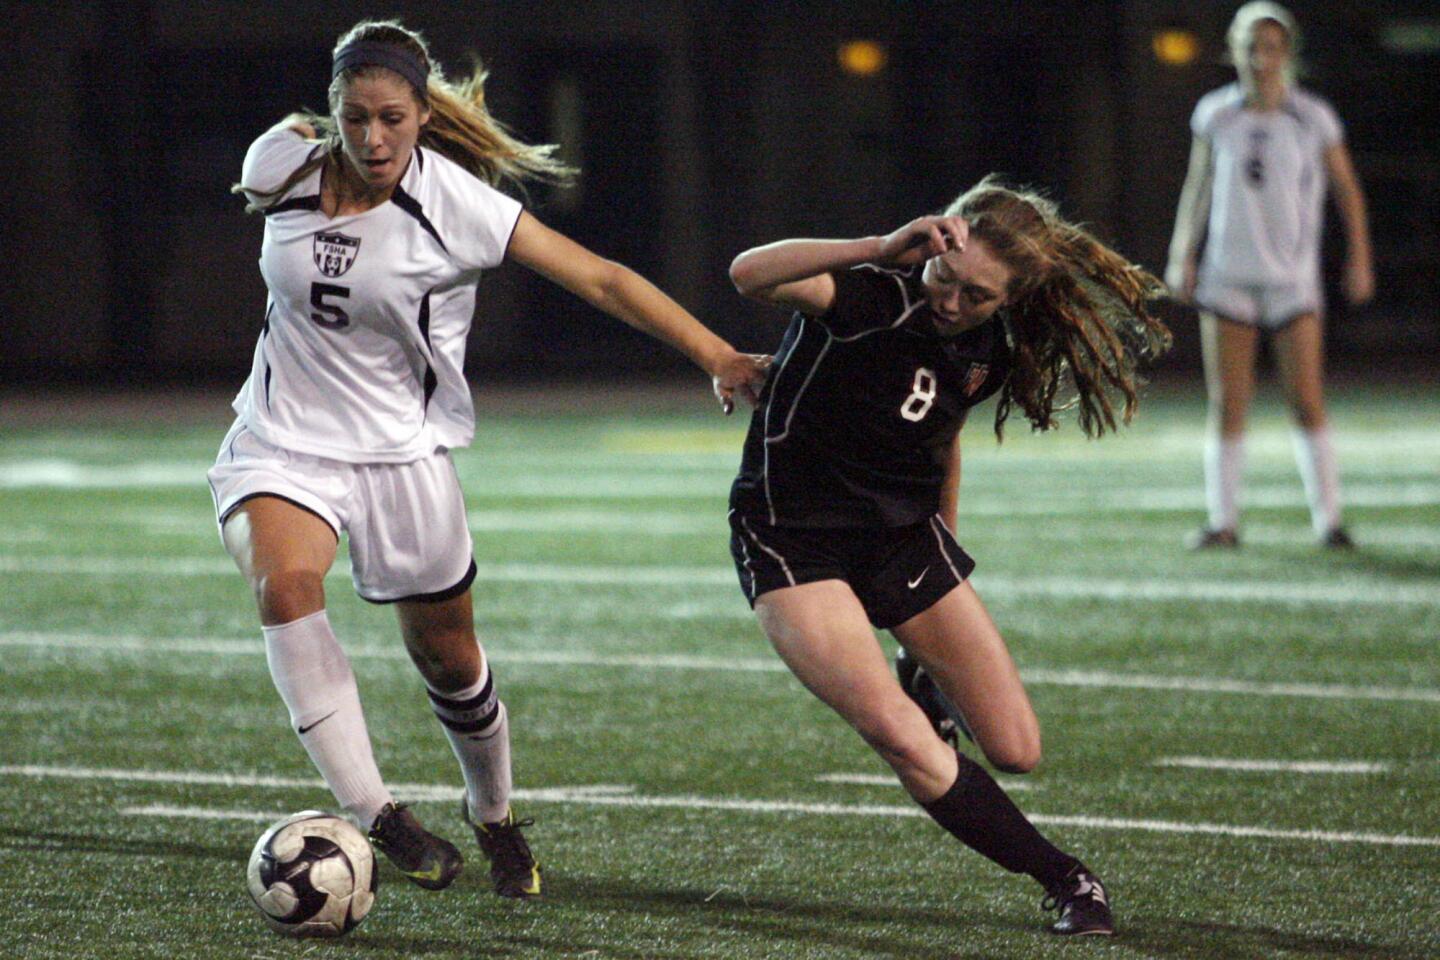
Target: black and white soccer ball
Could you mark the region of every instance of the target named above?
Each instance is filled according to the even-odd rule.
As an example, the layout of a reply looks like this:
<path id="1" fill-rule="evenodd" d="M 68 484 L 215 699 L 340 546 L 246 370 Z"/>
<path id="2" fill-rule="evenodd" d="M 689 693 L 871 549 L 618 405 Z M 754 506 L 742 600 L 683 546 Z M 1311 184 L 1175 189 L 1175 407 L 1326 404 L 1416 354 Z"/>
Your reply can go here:
<path id="1" fill-rule="evenodd" d="M 280 934 L 295 937 L 338 937 L 357 926 L 372 909 L 379 880 L 374 855 L 367 837 L 349 821 L 321 811 L 310 810 L 287 816 L 269 827 L 255 845 L 247 867 L 247 885 L 250 896 L 269 926 Z"/>

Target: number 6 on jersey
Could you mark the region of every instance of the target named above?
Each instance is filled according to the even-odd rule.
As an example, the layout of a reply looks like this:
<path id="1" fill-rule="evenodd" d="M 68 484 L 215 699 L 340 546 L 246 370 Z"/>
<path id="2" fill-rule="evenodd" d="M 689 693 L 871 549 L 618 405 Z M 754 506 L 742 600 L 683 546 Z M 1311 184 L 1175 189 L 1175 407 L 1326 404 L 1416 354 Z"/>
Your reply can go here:
<path id="1" fill-rule="evenodd" d="M 917 422 L 923 420 L 932 407 L 937 391 L 937 382 L 935 373 L 926 367 L 918 367 L 915 373 L 912 391 L 901 406 L 900 413 L 906 421 Z"/>

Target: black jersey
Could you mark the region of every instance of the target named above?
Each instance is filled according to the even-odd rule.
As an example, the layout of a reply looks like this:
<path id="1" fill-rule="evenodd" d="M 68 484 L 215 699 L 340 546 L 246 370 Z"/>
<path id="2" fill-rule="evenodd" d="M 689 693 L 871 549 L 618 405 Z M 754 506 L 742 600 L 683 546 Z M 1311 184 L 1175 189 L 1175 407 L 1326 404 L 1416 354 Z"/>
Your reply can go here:
<path id="1" fill-rule="evenodd" d="M 796 312 L 782 341 L 747 435 L 739 474 L 732 487 L 731 507 L 740 514 L 774 525 L 819 528 L 858 526 L 896 527 L 924 521 L 937 512 L 945 470 L 934 449 L 954 437 L 968 409 L 1000 389 L 1010 370 L 1010 350 L 999 318 L 949 338 L 936 332 L 918 268 L 897 272 L 866 265 L 834 273 L 835 297 L 829 312 L 818 318 Z"/>

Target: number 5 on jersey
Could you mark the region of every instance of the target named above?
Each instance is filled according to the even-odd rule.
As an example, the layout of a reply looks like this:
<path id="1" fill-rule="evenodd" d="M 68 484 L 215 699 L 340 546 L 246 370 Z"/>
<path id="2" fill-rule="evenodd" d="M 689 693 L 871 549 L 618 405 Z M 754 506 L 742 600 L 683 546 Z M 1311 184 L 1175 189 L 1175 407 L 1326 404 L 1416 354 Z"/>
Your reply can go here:
<path id="1" fill-rule="evenodd" d="M 315 312 L 311 312 L 311 319 L 317 324 L 328 329 L 337 330 L 348 326 L 350 321 L 347 313 L 337 304 L 326 302 L 325 297 L 348 298 L 351 288 L 338 285 L 314 282 L 311 289 L 310 303 Z"/>
<path id="2" fill-rule="evenodd" d="M 911 392 L 907 397 L 900 409 L 901 416 L 908 421 L 917 422 L 923 420 L 932 407 L 937 391 L 937 381 L 935 373 L 927 368 L 921 367 L 916 370 Z"/>

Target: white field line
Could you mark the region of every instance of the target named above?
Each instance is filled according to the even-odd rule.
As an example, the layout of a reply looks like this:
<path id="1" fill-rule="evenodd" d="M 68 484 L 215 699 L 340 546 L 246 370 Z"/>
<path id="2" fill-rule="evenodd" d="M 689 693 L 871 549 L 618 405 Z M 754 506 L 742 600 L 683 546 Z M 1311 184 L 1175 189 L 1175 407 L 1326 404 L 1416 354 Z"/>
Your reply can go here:
<path id="1" fill-rule="evenodd" d="M 924 811 L 915 806 L 859 805 L 705 797 L 690 795 L 660 796 L 635 795 L 608 785 L 596 787 L 566 787 L 517 790 L 516 799 L 529 802 L 645 808 L 699 809 L 765 813 L 883 817 L 924 817 Z M 1286 829 L 1255 826 L 1065 815 L 1030 814 L 1030 819 L 1038 825 L 1058 825 L 1100 829 L 1308 841 L 1320 843 L 1354 843 L 1396 846 L 1440 846 L 1440 837 Z M 171 774 L 161 771 L 136 771 L 36 766 L 0 766 L 0 775 L 119 780 L 138 779 L 147 782 L 203 783 L 198 777 L 221 776 L 225 786 L 270 786 L 276 778 L 254 777 L 251 784 L 241 775 Z M 241 818 L 265 821 L 284 811 L 217 811 L 206 808 L 162 807 L 130 807 L 121 812 L 167 816 L 189 816 L 194 811 L 200 818 Z M 441 785 L 393 785 L 393 791 L 404 799 L 453 801 L 461 795 L 461 788 Z M 305 788 L 324 789 L 322 780 L 300 781 Z"/>
<path id="2" fill-rule="evenodd" d="M 734 470 L 733 464 L 707 464 L 699 470 L 683 462 L 638 470 L 632 467 L 576 470 L 574 460 L 567 460 L 563 471 L 548 470 L 503 474 L 488 472 L 484 481 L 467 484 L 472 502 L 495 497 L 521 497 L 535 499 L 644 501 L 669 498 L 701 498 L 722 503 Z M 44 488 L 78 490 L 92 489 L 189 488 L 204 492 L 207 462 L 150 462 L 98 465 L 62 460 L 0 460 L 0 489 Z M 1044 498 L 1021 502 L 981 490 L 964 501 L 966 515 L 1073 514 L 1109 510 L 1131 513 L 1204 510 L 1203 494 L 1198 483 L 1122 490 L 1058 487 Z M 1346 504 L 1365 507 L 1423 506 L 1440 504 L 1440 483 L 1408 480 L 1389 482 L 1371 480 L 1346 485 Z M 1246 504 L 1255 507 L 1303 507 L 1305 501 L 1298 482 L 1254 483 L 1246 490 Z M 1059 476 L 1076 468 L 1074 461 L 1059 457 L 1045 461 L 1045 469 Z"/>
<path id="3" fill-rule="evenodd" d="M 1244 838 L 1307 841 L 1317 843 L 1347 843 L 1386 846 L 1440 847 L 1440 837 L 1287 829 L 1211 823 L 1028 814 L 1034 824 L 1138 832 L 1211 835 Z M 762 813 L 857 816 L 899 818 L 928 816 L 921 808 L 908 806 L 855 805 L 718 799 L 693 796 L 639 796 L 573 795 L 565 790 L 533 791 L 531 796 L 521 798 L 522 791 L 516 791 L 516 797 L 530 802 L 651 808 L 702 809 Z M 254 811 L 154 805 L 120 808 L 120 814 L 210 820 L 237 820 L 268 822 L 287 814 L 287 810 Z"/>
<path id="4" fill-rule="evenodd" d="M 816 782 L 850 785 L 877 786 L 899 788 L 900 784 L 894 775 L 854 773 L 831 773 L 814 776 Z M 1033 790 L 1037 788 L 1037 783 L 1009 778 L 997 778 L 997 782 L 1008 792 Z"/>
<path id="5" fill-rule="evenodd" d="M 1291 761 L 1219 758 L 1191 756 L 1157 758 L 1152 763 L 1157 766 L 1249 772 L 1275 772 L 1317 774 L 1363 774 L 1384 773 L 1392 770 L 1392 765 L 1387 763 L 1355 761 Z"/>
<path id="6" fill-rule="evenodd" d="M 1010 577 L 980 573 L 973 580 L 981 595 L 1165 602 L 1183 600 L 1335 606 L 1412 606 L 1440 608 L 1440 587 L 1433 584 L 1401 584 L 1358 578 L 1317 582 L 1257 582 L 1061 577 Z M 631 587 L 735 585 L 735 572 L 725 567 L 559 565 L 532 563 L 477 564 L 477 581 L 491 583 L 538 583 Z M 9 554 L 0 556 L 0 573 L 103 577 L 108 576 L 237 576 L 233 563 L 224 557 L 194 558 L 159 558 L 140 556 L 32 556 Z M 330 572 L 330 577 L 349 577 L 348 565 L 341 561 Z M 730 606 L 743 615 L 744 607 L 738 602 Z"/>
<path id="7" fill-rule="evenodd" d="M 1066 670 L 1026 668 L 1021 677 L 1028 684 L 1100 688 L 1153 690 L 1324 699 L 1440 703 L 1440 689 L 1362 685 L 1255 681 L 1219 677 L 1130 674 L 1098 670 Z M 187 638 L 162 639 L 134 636 L 114 636 L 17 631 L 0 633 L 0 647 L 31 647 L 42 651 L 73 650 L 119 654 L 179 653 L 263 657 L 264 649 L 261 639 Z M 605 654 L 589 651 L 510 651 L 492 648 L 486 651 L 497 663 L 510 664 L 690 670 L 749 673 L 787 673 L 787 668 L 776 658 L 706 657 L 687 655 L 641 655 Z M 346 651 L 349 657 L 410 663 L 406 654 L 396 647 L 349 646 Z"/>
<path id="8" fill-rule="evenodd" d="M 729 533 L 720 511 L 680 511 L 664 509 L 590 509 L 558 506 L 533 509 L 470 509 L 467 522 L 472 533 L 602 533 L 640 537 L 723 536 Z M 152 536 L 185 536 L 213 540 L 215 527 L 207 510 L 154 507 L 112 511 L 99 518 L 87 518 L 86 523 L 135 529 Z M 1118 528 L 1111 524 L 1053 525 L 1042 534 L 1046 541 L 1134 542 L 1179 543 L 1174 529 L 1165 525 Z M 1368 520 L 1357 530 L 1363 546 L 1384 546 L 1417 549 L 1440 549 L 1440 524 L 1428 528 L 1411 523 Z M 1256 544 L 1312 545 L 1315 539 L 1307 522 L 1245 524 L 1244 540 Z M 46 543 L 54 534 L 42 525 L 0 531 L 0 543 Z M 962 534 L 968 519 L 981 516 L 1016 520 L 998 501 L 995 510 L 961 511 Z M 986 526 L 989 536 L 1003 536 L 1006 529 Z"/>

